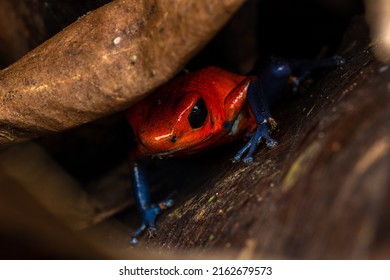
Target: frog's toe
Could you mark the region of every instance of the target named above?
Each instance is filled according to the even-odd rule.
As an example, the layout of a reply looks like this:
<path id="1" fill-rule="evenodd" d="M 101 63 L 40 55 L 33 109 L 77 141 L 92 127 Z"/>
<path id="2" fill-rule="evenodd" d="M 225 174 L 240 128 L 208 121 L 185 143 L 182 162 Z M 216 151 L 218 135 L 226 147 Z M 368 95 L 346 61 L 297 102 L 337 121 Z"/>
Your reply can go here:
<path id="1" fill-rule="evenodd" d="M 133 245 L 137 245 L 138 243 L 138 238 L 134 237 L 133 236 L 130 240 L 130 244 Z"/>
<path id="2" fill-rule="evenodd" d="M 247 156 L 242 160 L 245 164 L 249 164 L 253 162 L 254 161 L 254 157 L 252 156 Z"/>
<path id="3" fill-rule="evenodd" d="M 344 58 L 338 55 L 333 56 L 332 58 L 334 61 L 334 66 L 343 66 L 345 63 L 346 62 Z"/>
<path id="4" fill-rule="evenodd" d="M 232 162 L 235 163 L 236 163 L 240 161 L 241 157 L 241 156 L 237 154 L 233 157 Z"/>
<path id="5" fill-rule="evenodd" d="M 141 235 L 143 231 L 147 228 L 147 224 L 144 222 L 143 222 L 140 227 L 131 234 L 131 237 L 130 244 L 135 245 L 138 243 L 138 239 L 137 237 Z"/>
<path id="6" fill-rule="evenodd" d="M 240 149 L 234 157 L 232 162 L 238 162 L 242 160 L 245 164 L 251 164 L 254 160 L 253 155 L 257 149 L 258 144 L 264 139 L 268 148 L 274 148 L 278 143 L 277 141 L 270 137 L 269 133 L 268 124 L 269 122 L 265 121 L 257 126 L 256 132 L 252 134 L 251 138 L 244 147 Z M 275 123 L 271 123 L 271 126 L 275 126 L 276 122 L 271 118 L 269 118 L 270 121 Z M 243 158 L 244 153 L 247 155 Z"/>
<path id="7" fill-rule="evenodd" d="M 233 158 L 233 163 L 235 163 L 241 161 L 242 156 L 247 152 L 251 145 L 251 141 L 248 141 L 243 148 L 240 149 Z M 254 137 L 253 135 L 252 137 Z"/>
<path id="8" fill-rule="evenodd" d="M 267 144 L 266 144 L 268 148 L 272 149 L 273 148 L 277 146 L 278 144 L 279 143 L 275 140 L 271 138 L 267 140 Z"/>

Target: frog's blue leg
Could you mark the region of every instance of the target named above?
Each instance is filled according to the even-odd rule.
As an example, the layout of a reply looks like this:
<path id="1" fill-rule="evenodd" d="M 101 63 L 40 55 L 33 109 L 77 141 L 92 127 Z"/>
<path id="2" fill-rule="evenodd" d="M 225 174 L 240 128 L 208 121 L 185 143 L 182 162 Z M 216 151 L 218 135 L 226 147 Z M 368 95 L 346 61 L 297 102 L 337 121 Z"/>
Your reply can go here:
<path id="1" fill-rule="evenodd" d="M 305 60 L 291 60 L 271 59 L 269 63 L 260 67 L 256 72 L 256 77 L 250 83 L 247 89 L 247 100 L 257 122 L 257 129 L 243 148 L 239 150 L 233 159 L 234 163 L 241 160 L 245 163 L 249 163 L 253 162 L 253 155 L 259 142 L 264 138 L 269 148 L 275 147 L 278 143 L 270 137 L 269 130 L 277 125 L 271 116 L 269 106 L 273 101 L 279 97 L 287 84 L 291 81 L 291 77 L 294 77 L 293 81 L 294 83 L 293 89 L 297 90 L 301 82 L 315 71 L 320 69 L 339 66 L 343 64 L 344 60 L 338 56 L 333 57 L 317 61 Z"/>
<path id="2" fill-rule="evenodd" d="M 262 69 L 262 73 L 258 76 L 262 78 L 253 79 L 248 86 L 247 91 L 247 100 L 254 116 L 257 122 L 257 129 L 243 148 L 238 151 L 232 161 L 236 162 L 241 160 L 245 163 L 250 163 L 254 160 L 253 155 L 259 142 L 264 138 L 268 147 L 271 148 L 276 146 L 277 142 L 269 136 L 270 125 L 272 127 L 276 124 L 270 114 L 269 104 L 269 100 L 268 96 L 276 95 L 280 92 L 288 81 L 291 71 L 290 67 L 287 63 L 275 61 L 269 67 Z M 246 157 L 242 158 L 246 154 Z"/>
<path id="3" fill-rule="evenodd" d="M 314 72 L 317 70 L 336 67 L 343 65 L 345 61 L 340 55 L 331 57 L 319 60 L 303 60 L 293 59 L 288 61 L 289 65 L 292 70 L 294 78 L 293 81 L 294 85 L 292 89 L 293 92 L 297 92 L 302 82 Z"/>
<path id="4" fill-rule="evenodd" d="M 166 209 L 173 206 L 173 200 L 168 198 L 157 204 L 151 204 L 150 199 L 150 193 L 148 183 L 147 183 L 144 169 L 141 163 L 133 160 L 130 161 L 132 172 L 132 184 L 138 209 L 141 214 L 142 219 L 140 227 L 132 233 L 131 237 L 131 243 L 135 245 L 138 241 L 137 237 L 141 235 L 145 230 L 149 228 L 152 235 L 156 234 L 157 230 L 155 224 L 156 219 L 162 210 Z"/>

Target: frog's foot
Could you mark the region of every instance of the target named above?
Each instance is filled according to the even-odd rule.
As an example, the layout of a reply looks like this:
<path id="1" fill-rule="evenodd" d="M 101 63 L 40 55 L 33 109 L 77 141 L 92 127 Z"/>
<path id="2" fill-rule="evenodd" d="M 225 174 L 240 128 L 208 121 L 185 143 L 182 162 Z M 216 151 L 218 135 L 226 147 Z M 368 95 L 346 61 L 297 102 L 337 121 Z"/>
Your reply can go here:
<path id="1" fill-rule="evenodd" d="M 245 163 L 252 163 L 254 160 L 253 155 L 256 150 L 257 146 L 261 141 L 263 139 L 265 139 L 267 147 L 272 148 L 274 147 L 279 143 L 269 136 L 269 124 L 272 127 L 276 126 L 276 122 L 271 118 L 267 119 L 269 120 L 264 119 L 262 123 L 258 124 L 256 131 L 251 137 L 251 139 L 247 142 L 243 148 L 239 150 L 233 159 L 233 162 L 237 162 L 241 160 Z M 247 152 L 246 156 L 243 159 L 243 155 Z"/>
<path id="2" fill-rule="evenodd" d="M 157 229 L 155 223 L 156 220 L 158 215 L 160 214 L 162 210 L 164 210 L 173 206 L 173 200 L 171 199 L 167 199 L 157 204 L 152 204 L 149 208 L 141 210 L 142 214 L 142 219 L 141 226 L 131 234 L 131 238 L 130 242 L 133 246 L 134 245 L 138 243 L 138 237 L 146 230 L 148 230 L 149 236 L 150 237 L 154 237 L 157 233 Z"/>

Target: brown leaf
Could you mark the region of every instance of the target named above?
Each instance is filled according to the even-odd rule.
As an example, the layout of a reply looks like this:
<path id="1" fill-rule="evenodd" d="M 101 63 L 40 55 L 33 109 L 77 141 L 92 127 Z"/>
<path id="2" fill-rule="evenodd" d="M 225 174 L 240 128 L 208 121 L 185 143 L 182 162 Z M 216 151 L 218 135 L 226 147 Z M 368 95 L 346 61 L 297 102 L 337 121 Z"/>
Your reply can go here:
<path id="1" fill-rule="evenodd" d="M 90 121 L 128 107 L 174 75 L 217 31 L 241 4 L 244 0 L 202 1 L 158 1 L 152 0 L 144 1 L 118 0 L 110 3 L 88 14 L 29 53 L 14 64 L 0 72 L 0 143 L 16 142 L 48 133 L 61 131 Z"/>

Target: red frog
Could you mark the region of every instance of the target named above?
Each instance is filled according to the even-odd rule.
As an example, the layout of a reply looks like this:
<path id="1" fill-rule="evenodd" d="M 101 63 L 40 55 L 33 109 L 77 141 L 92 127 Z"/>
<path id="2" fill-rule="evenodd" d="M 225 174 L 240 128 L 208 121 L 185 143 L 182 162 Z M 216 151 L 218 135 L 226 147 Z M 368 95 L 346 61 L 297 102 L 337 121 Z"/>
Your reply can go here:
<path id="1" fill-rule="evenodd" d="M 250 135 L 250 140 L 237 153 L 233 158 L 234 162 L 242 161 L 249 164 L 254 160 L 253 155 L 259 143 L 263 140 L 269 148 L 276 146 L 277 142 L 269 136 L 269 131 L 276 126 L 276 122 L 270 115 L 269 104 L 278 97 L 288 83 L 293 84 L 293 91 L 297 90 L 302 80 L 315 70 L 335 66 L 341 65 L 345 62 L 340 57 L 337 56 L 318 61 L 272 59 L 267 63 L 261 66 L 249 76 L 236 75 L 216 67 L 211 67 L 195 72 L 184 74 L 169 82 L 154 93 L 133 106 L 126 111 L 126 117 L 133 131 L 137 148 L 135 152 L 131 152 L 130 160 L 132 171 L 132 181 L 138 207 L 142 217 L 142 224 L 132 235 L 132 244 L 137 243 L 137 238 L 148 226 L 152 232 L 157 233 L 155 221 L 161 210 L 171 207 L 174 203 L 170 198 L 156 204 L 152 204 L 144 170 L 138 159 L 145 156 L 151 157 L 186 156 L 223 144 L 242 138 L 246 135 Z"/>

